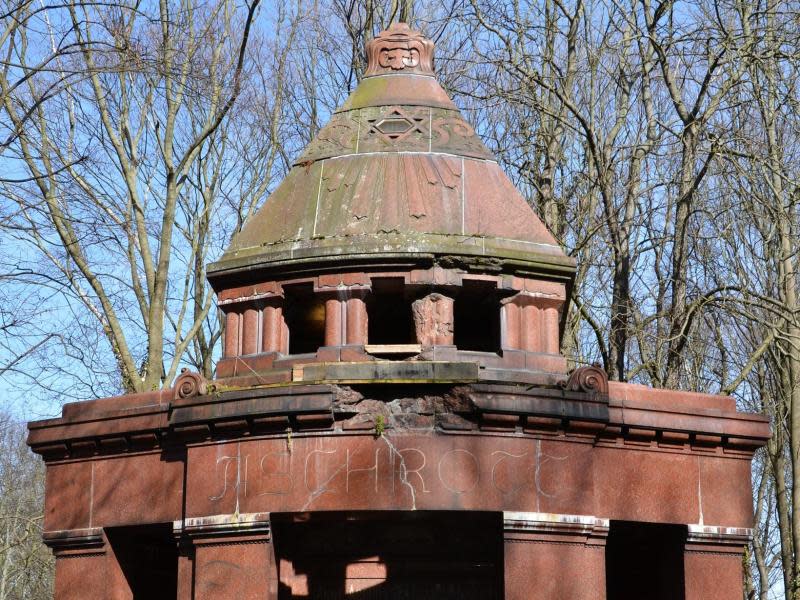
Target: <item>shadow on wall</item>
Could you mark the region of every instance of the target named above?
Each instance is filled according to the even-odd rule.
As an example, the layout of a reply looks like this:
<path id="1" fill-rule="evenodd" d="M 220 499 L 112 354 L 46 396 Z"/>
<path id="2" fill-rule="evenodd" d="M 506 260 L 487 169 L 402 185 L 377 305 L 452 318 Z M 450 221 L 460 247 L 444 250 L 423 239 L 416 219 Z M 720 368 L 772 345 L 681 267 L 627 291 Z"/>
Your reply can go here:
<path id="1" fill-rule="evenodd" d="M 161 524 L 108 528 L 106 533 L 119 573 L 110 573 L 110 584 L 124 595 L 123 578 L 133 599 L 164 600 L 177 598 L 178 549 L 172 534 L 172 523 Z"/>
<path id="2" fill-rule="evenodd" d="M 686 536 L 686 526 L 643 523 L 620 521 L 611 521 L 606 550 L 606 564 L 607 600 L 640 600 L 644 598 L 651 600 L 685 600 L 683 555 Z"/>
<path id="3" fill-rule="evenodd" d="M 424 511 L 409 513 L 387 511 L 376 513 L 338 513 L 272 514 L 272 531 L 280 581 L 279 600 L 310 598 L 317 600 L 413 599 L 418 600 L 434 599 L 489 600 L 503 598 L 502 517 L 501 513 Z"/>

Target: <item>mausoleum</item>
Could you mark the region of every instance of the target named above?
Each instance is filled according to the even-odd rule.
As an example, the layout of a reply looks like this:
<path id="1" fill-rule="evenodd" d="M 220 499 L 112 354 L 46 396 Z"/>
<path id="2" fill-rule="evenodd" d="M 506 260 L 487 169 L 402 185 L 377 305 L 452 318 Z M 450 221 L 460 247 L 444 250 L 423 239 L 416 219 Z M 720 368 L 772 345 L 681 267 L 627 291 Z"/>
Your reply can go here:
<path id="1" fill-rule="evenodd" d="M 742 597 L 742 564 L 752 522 L 750 458 L 771 434 L 765 417 L 737 412 L 733 398 L 612 383 L 598 365 L 570 369 L 559 348 L 576 268 L 503 171 L 435 78 L 433 42 L 403 24 L 395 24 L 368 44 L 368 68 L 362 81 L 297 160 L 284 180 L 208 271 L 225 321 L 224 349 L 213 382 L 184 371 L 171 389 L 67 404 L 60 418 L 30 423 L 29 445 L 46 460 L 45 540 L 56 556 L 56 599 L 338 599 L 737 600 Z"/>

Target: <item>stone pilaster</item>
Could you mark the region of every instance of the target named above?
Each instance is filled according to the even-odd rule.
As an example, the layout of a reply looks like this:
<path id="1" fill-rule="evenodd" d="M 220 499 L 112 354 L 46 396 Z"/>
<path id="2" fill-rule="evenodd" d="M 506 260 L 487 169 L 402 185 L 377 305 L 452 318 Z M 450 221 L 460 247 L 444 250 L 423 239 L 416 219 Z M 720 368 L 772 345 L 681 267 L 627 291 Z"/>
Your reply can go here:
<path id="1" fill-rule="evenodd" d="M 505 600 L 527 600 L 532 597 L 531 585 L 535 585 L 535 596 L 552 600 L 605 600 L 605 547 L 609 526 L 609 521 L 591 516 L 518 512 L 504 512 L 504 542 Z"/>
<path id="2" fill-rule="evenodd" d="M 274 600 L 278 598 L 278 581 L 270 530 L 269 513 L 251 513 L 189 518 L 174 523 L 175 534 L 185 546 L 191 544 L 192 550 L 179 564 L 179 599 L 207 600 L 264 598 Z M 185 576 L 188 569 L 193 570 L 193 580 Z M 192 590 L 186 589 L 191 582 Z"/>
<path id="3" fill-rule="evenodd" d="M 119 597 L 114 595 L 110 579 L 108 550 L 109 546 L 101 528 L 87 528 L 65 531 L 47 532 L 43 535 L 45 544 L 51 548 L 56 559 L 54 600 L 103 600 Z"/>
<path id="4" fill-rule="evenodd" d="M 743 578 L 742 561 L 745 550 L 751 538 L 752 530 L 743 528 L 732 528 L 697 525 L 689 525 L 684 551 L 685 600 L 726 600 L 743 597 Z"/>

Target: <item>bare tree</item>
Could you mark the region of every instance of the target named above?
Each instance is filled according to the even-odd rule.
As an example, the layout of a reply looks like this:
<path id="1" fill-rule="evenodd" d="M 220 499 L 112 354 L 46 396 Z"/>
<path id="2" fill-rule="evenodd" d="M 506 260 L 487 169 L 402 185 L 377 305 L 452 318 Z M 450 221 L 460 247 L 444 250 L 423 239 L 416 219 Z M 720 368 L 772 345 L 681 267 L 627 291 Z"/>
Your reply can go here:
<path id="1" fill-rule="evenodd" d="M 6 95 L 4 107 L 19 135 L 16 148 L 31 183 L 6 187 L 6 193 L 20 207 L 16 224 L 19 240 L 35 247 L 48 267 L 43 278 L 61 281 L 72 305 L 81 305 L 99 324 L 121 376 L 122 389 L 133 391 L 154 389 L 172 380 L 184 355 L 211 314 L 212 296 L 203 279 L 216 195 L 223 172 L 231 167 L 226 151 L 226 120 L 242 89 L 247 72 L 247 49 L 258 0 L 239 11 L 227 0 L 212 5 L 160 3 L 150 16 L 137 5 L 99 6 L 73 2 L 59 15 L 67 24 L 79 53 L 56 61 L 67 72 L 84 71 L 85 79 L 67 84 L 55 111 L 35 102 L 33 92 Z M 196 361 L 210 374 L 210 352 L 216 333 L 205 343 L 198 339 Z M 118 300 L 128 294 L 139 312 L 136 318 Z M 175 235 L 183 235 L 189 244 L 178 253 Z M 31 115 L 28 127 L 21 126 L 27 112 Z"/>
<path id="2" fill-rule="evenodd" d="M 49 550 L 41 541 L 44 489 L 44 466 L 25 444 L 26 428 L 4 413 L 0 418 L 0 600 L 40 599 L 52 596 L 52 575 L 54 560 Z"/>

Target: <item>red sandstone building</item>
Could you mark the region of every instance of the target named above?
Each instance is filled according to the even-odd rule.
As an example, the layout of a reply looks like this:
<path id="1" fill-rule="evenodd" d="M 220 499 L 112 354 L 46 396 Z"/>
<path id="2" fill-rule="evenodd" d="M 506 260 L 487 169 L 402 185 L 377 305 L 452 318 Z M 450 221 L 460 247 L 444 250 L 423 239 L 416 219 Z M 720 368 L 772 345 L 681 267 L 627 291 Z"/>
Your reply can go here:
<path id="1" fill-rule="evenodd" d="M 597 366 L 568 371 L 559 344 L 575 268 L 503 172 L 433 76 L 433 42 L 397 24 L 368 44 L 369 66 L 363 81 L 304 152 L 284 181 L 208 272 L 226 320 L 224 352 L 213 383 L 185 371 L 172 389 L 65 405 L 61 418 L 31 423 L 29 444 L 48 463 L 44 537 L 55 553 L 57 599 L 419 599 L 734 600 L 742 597 L 742 557 L 751 532 L 750 459 L 770 434 L 762 416 L 737 413 L 732 398 L 653 389 L 610 381 Z"/>

